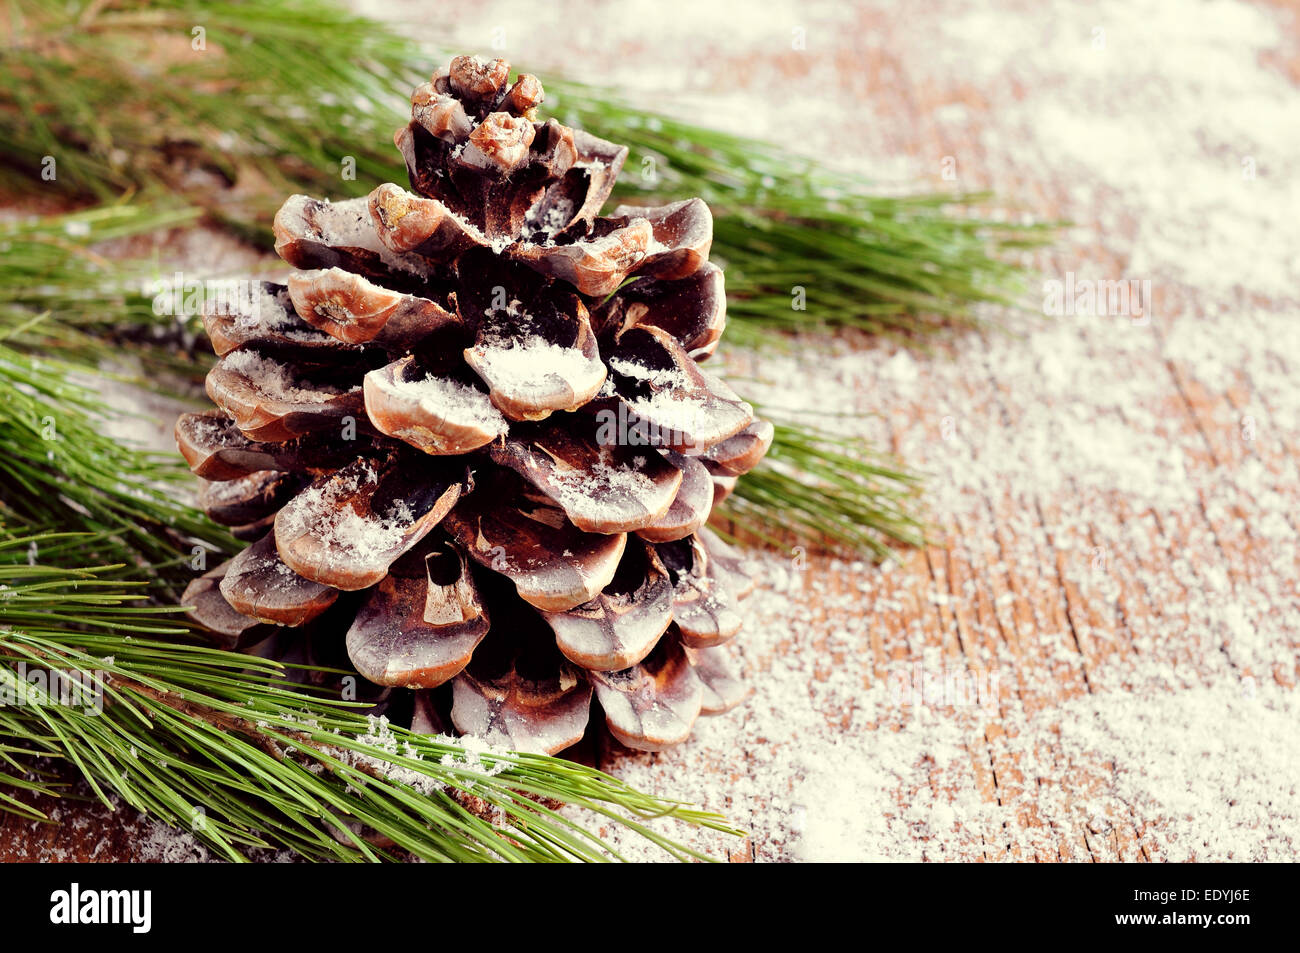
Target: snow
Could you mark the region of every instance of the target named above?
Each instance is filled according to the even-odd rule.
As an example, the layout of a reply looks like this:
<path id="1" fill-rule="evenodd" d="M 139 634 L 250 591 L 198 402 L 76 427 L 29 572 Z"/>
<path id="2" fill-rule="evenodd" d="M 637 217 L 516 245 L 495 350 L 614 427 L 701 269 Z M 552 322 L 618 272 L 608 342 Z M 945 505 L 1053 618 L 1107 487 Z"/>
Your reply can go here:
<path id="1" fill-rule="evenodd" d="M 232 307 L 227 311 L 235 317 L 235 326 L 245 330 L 261 330 L 267 332 L 283 332 L 300 323 L 291 313 L 291 303 L 286 290 L 270 291 L 260 282 L 240 282 L 229 299 Z M 303 334 L 295 326 L 293 334 Z M 303 336 L 309 340 L 320 336 Z"/>
<path id="2" fill-rule="evenodd" d="M 381 241 L 369 211 L 367 197 L 332 202 L 324 199 L 307 227 L 315 240 L 334 248 L 360 248 L 377 254 L 386 266 L 396 271 L 421 276 L 421 267 L 414 257 L 396 254 Z M 303 213 L 308 204 L 315 200 L 302 196 L 295 196 L 286 201 L 285 207 L 288 212 L 307 220 Z"/>
<path id="3" fill-rule="evenodd" d="M 267 396 L 295 403 L 325 403 L 348 391 L 325 384 L 314 384 L 305 388 L 301 379 L 290 366 L 250 350 L 237 350 L 229 353 L 222 359 L 222 364 L 227 368 L 247 378 L 250 386 Z M 360 390 L 360 384 L 353 386 L 350 391 Z"/>
<path id="4" fill-rule="evenodd" d="M 331 566 L 369 566 L 388 560 L 403 543 L 415 523 L 416 516 L 404 501 L 396 501 L 388 514 L 359 513 L 352 503 L 363 491 L 378 485 L 378 473 L 372 465 L 364 465 L 350 472 L 341 471 L 328 481 L 304 489 L 279 512 L 276 529 L 277 539 L 293 540 L 307 535 L 318 541 Z"/>
<path id="5" fill-rule="evenodd" d="M 486 328 L 474 350 L 478 358 L 480 375 L 502 389 L 513 389 L 528 383 L 557 376 L 567 380 L 586 373 L 591 367 L 592 359 L 585 356 L 579 349 L 555 343 L 534 332 L 537 320 L 518 299 L 511 298 L 503 309 L 492 304 L 483 311 L 488 321 L 507 319 L 503 328 Z"/>
<path id="6" fill-rule="evenodd" d="M 510 394 L 531 389 L 549 390 L 553 380 L 573 381 L 590 373 L 597 361 L 576 348 L 563 346 L 549 341 L 539 335 L 528 335 L 498 342 L 486 341 L 474 349 L 477 356 L 479 374 L 496 389 Z"/>
<path id="7" fill-rule="evenodd" d="M 544 217 L 538 220 L 538 211 L 540 203 L 529 209 L 524 219 L 530 229 L 539 229 L 545 236 L 545 240 L 540 244 L 553 244 L 553 237 L 571 222 L 576 211 L 573 200 L 566 198 L 562 198 L 553 201 L 547 209 Z"/>
<path id="8" fill-rule="evenodd" d="M 611 357 L 607 362 L 610 369 L 623 376 L 647 383 L 656 388 L 682 388 L 688 386 L 685 376 L 678 368 L 654 369 L 631 359 L 619 357 Z"/>
<path id="9" fill-rule="evenodd" d="M 489 396 L 476 388 L 448 379 L 431 375 L 420 380 L 413 381 L 397 380 L 384 386 L 398 396 L 418 400 L 422 411 L 463 427 L 473 427 L 498 436 L 505 433 L 508 428 L 507 421 L 497 408 L 491 404 Z"/>
<path id="10" fill-rule="evenodd" d="M 558 460 L 555 469 L 550 473 L 547 488 L 555 502 L 568 511 L 578 511 L 597 518 L 607 517 L 613 519 L 626 516 L 630 508 L 632 517 L 643 516 L 645 502 L 662 496 L 654 480 L 631 466 L 612 466 L 605 462 L 598 462 L 586 470 L 561 468 Z"/>
<path id="11" fill-rule="evenodd" d="M 463 748 L 463 758 L 451 753 L 443 754 L 438 763 L 444 768 L 468 773 L 487 779 L 502 773 L 510 768 L 510 760 L 501 760 L 509 753 L 475 738 L 457 739 L 444 735 L 427 737 L 428 743 Z M 346 749 L 332 752 L 339 758 L 354 766 L 361 766 L 392 781 L 406 785 L 426 796 L 449 790 L 448 786 L 436 778 L 436 769 L 430 768 L 430 773 L 388 761 L 369 753 Z M 367 719 L 368 731 L 357 739 L 360 743 L 390 755 L 421 762 L 426 760 L 421 751 L 409 741 L 394 734 L 386 716 L 369 715 Z M 463 787 L 473 790 L 473 777 L 462 782 Z M 485 755 L 493 760 L 489 765 L 484 759 Z"/>
<path id="12" fill-rule="evenodd" d="M 199 419 L 192 425 L 196 438 L 206 445 L 230 446 L 242 443 L 248 439 L 244 437 L 228 422 L 224 423 L 216 419 L 203 417 Z"/>

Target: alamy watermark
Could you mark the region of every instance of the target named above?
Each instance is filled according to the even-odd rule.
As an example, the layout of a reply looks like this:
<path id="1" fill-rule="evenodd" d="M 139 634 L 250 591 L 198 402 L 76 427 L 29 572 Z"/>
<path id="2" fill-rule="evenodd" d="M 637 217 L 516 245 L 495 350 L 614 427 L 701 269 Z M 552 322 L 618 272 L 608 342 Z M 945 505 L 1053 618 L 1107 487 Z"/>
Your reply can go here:
<path id="1" fill-rule="evenodd" d="M 109 676 L 105 671 L 70 672 L 28 667 L 27 662 L 18 662 L 14 669 L 0 668 L 0 708 L 14 706 L 20 707 L 51 706 L 80 708 L 92 715 L 102 714 L 104 706 L 104 688 Z"/>
<path id="2" fill-rule="evenodd" d="M 1080 278 L 1072 271 L 1067 271 L 1063 280 L 1051 279 L 1043 281 L 1043 314 L 1053 316 L 1128 317 L 1135 327 L 1149 324 L 1152 292 L 1150 279 L 1125 278 L 1117 279 L 1096 279 Z"/>
<path id="3" fill-rule="evenodd" d="M 689 452 L 695 448 L 693 437 L 686 431 L 671 428 L 638 415 L 621 401 L 616 409 L 603 408 L 596 413 L 597 426 L 596 439 L 599 446 L 638 446 L 671 447 L 681 452 Z"/>
<path id="4" fill-rule="evenodd" d="M 171 278 L 158 278 L 144 283 L 142 287 L 143 294 L 151 298 L 152 311 L 159 316 L 187 317 L 205 315 L 237 315 L 251 313 L 265 296 L 261 281 L 246 279 L 199 279 L 187 276 L 182 272 L 175 272 Z"/>
<path id="5" fill-rule="evenodd" d="M 103 890 L 83 889 L 79 883 L 73 881 L 67 890 L 57 890 L 51 893 L 49 920 L 53 925 L 127 925 L 137 935 L 151 932 L 152 891 L 138 889 Z"/>
<path id="6" fill-rule="evenodd" d="M 978 707 L 993 714 L 998 710 L 1000 675 L 998 671 L 977 668 L 969 671 L 954 669 L 936 671 L 925 667 L 921 662 L 915 662 L 910 667 L 892 670 L 888 678 L 892 701 L 897 706 L 907 705 L 931 708 L 949 707 L 956 708 Z"/>

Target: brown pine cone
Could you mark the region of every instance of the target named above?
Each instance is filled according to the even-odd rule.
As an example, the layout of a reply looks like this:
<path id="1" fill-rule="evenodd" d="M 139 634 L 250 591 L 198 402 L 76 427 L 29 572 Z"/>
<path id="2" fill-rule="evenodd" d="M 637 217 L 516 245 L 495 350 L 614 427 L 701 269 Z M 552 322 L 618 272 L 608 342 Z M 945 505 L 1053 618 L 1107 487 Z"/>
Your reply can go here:
<path id="1" fill-rule="evenodd" d="M 767 450 L 773 433 L 731 389 L 696 365 L 713 353 L 726 321 L 722 272 L 708 261 L 713 222 L 700 199 L 654 208 L 622 206 L 599 218 L 628 150 L 556 122 L 532 119 L 543 87 L 526 73 L 510 84 L 508 63 L 461 57 L 412 96 L 412 121 L 396 134 L 414 192 L 386 183 L 365 198 L 334 203 L 293 195 L 275 217 L 276 251 L 297 270 L 285 286 L 265 283 L 240 308 L 204 316 L 219 361 L 206 381 L 217 412 L 184 415 L 176 426 L 177 443 L 196 474 L 210 481 L 201 498 L 207 514 L 253 544 L 191 585 L 185 596 L 194 616 L 229 646 L 316 659 L 345 648 L 358 673 L 380 688 L 417 690 L 415 726 L 435 731 L 442 723 L 427 690 L 451 682 L 449 718 L 455 729 L 516 750 L 556 752 L 584 735 L 593 689 L 612 733 L 626 745 L 651 751 L 686 739 L 697 716 L 725 711 L 745 694 L 715 648 L 740 630 L 735 602 L 752 588 L 728 548 L 704 527 L 713 505 Z M 282 626 L 305 633 L 296 643 Z"/>

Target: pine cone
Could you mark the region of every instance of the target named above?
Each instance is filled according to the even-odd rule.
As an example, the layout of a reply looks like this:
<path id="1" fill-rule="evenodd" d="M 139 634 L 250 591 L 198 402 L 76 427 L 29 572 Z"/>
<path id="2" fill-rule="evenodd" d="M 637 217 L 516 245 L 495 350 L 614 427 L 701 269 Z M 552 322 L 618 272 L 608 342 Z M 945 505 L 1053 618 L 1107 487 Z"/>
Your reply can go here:
<path id="1" fill-rule="evenodd" d="M 237 309 L 215 309 L 204 318 L 219 361 L 206 380 L 216 411 L 182 416 L 175 429 L 181 452 L 207 484 L 201 499 L 207 513 L 253 545 L 189 586 L 185 602 L 226 645 L 319 661 L 345 648 L 352 665 L 391 702 L 391 689 L 411 689 L 416 729 L 442 729 L 439 698 L 455 729 L 518 750 L 557 752 L 584 735 L 593 690 L 613 735 L 631 747 L 654 750 L 686 739 L 697 716 L 725 711 L 745 694 L 715 649 L 741 628 L 734 602 L 752 588 L 729 549 L 704 527 L 712 507 L 766 451 L 773 433 L 731 389 L 696 365 L 713 353 L 726 321 L 723 275 L 708 259 L 713 222 L 699 198 L 656 208 L 621 206 L 599 217 L 628 150 L 532 113 L 544 95 L 538 79 L 524 73 L 510 85 L 508 63 L 461 57 L 412 96 L 412 121 L 395 135 L 414 193 L 386 183 L 364 199 L 330 202 L 293 195 L 275 218 L 276 250 L 297 271 L 285 285 L 263 284 Z"/>

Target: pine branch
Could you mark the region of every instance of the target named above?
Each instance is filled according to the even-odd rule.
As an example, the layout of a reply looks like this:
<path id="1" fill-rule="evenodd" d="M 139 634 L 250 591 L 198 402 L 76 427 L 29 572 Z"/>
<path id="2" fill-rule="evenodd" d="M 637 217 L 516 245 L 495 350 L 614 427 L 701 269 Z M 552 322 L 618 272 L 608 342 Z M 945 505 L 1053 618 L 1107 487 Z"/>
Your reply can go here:
<path id="1" fill-rule="evenodd" d="M 615 195 L 636 204 L 698 196 L 707 200 L 714 213 L 713 255 L 726 269 L 731 339 L 747 347 L 771 343 L 771 330 L 793 332 L 845 326 L 912 341 L 935 331 L 976 324 L 974 303 L 1014 304 L 1026 276 L 1013 254 L 1049 242 L 1060 223 L 1012 222 L 1005 213 L 980 214 L 994 197 L 986 192 L 881 196 L 864 177 L 831 171 L 773 144 L 712 130 L 635 109 L 608 92 L 573 83 L 546 80 L 549 103 L 567 124 L 582 126 L 630 147 L 628 169 L 653 169 L 651 176 L 622 175 Z M 796 308 L 793 298 L 800 288 L 805 300 Z"/>
<path id="2" fill-rule="evenodd" d="M 55 5 L 32 0 L 16 0 L 9 5 L 0 129 L 15 134 L 3 146 L 16 183 L 40 181 L 46 155 L 56 158 L 56 177 L 50 184 L 65 192 L 104 200 L 131 191 L 167 190 L 202 199 L 219 182 L 249 190 L 252 209 L 299 183 L 336 188 L 343 156 L 356 158 L 358 179 L 383 177 L 391 170 L 392 112 L 412 77 L 409 43 L 332 4 L 282 0 L 256 3 L 122 0 L 108 4 L 89 0 Z M 222 204 L 240 197 L 222 194 Z"/>
<path id="3" fill-rule="evenodd" d="M 176 457 L 141 452 L 105 432 L 106 413 L 101 397 L 71 379 L 79 367 L 52 360 L 31 358 L 0 344 L 0 486 L 0 540 L 49 531 L 81 533 L 76 545 L 85 558 L 164 568 L 177 563 L 177 548 L 187 549 L 196 541 L 218 550 L 230 550 L 234 541 L 194 509 L 178 501 L 178 488 L 192 486 L 192 478 Z"/>
<path id="4" fill-rule="evenodd" d="M 723 504 L 717 515 L 734 523 L 738 532 L 774 545 L 811 541 L 886 558 L 892 553 L 890 542 L 919 546 L 925 541 L 925 523 L 916 515 L 921 478 L 859 441 L 841 438 L 804 424 L 776 423 L 773 444 L 761 465 L 738 481 L 734 492 Z"/>
<path id="5" fill-rule="evenodd" d="M 561 808 L 576 809 L 630 829 L 678 859 L 708 859 L 660 834 L 649 822 L 663 817 L 735 835 L 721 817 L 638 792 L 601 772 L 552 757 L 475 749 L 449 738 L 418 735 L 365 716 L 350 706 L 285 683 L 278 663 L 176 641 L 185 631 L 167 623 L 168 610 L 141 606 L 138 588 L 104 578 L 105 569 L 67 569 L 26 563 L 26 538 L 0 542 L 0 777 L 0 809 L 44 820 L 31 795 L 61 796 L 59 778 L 32 772 L 38 757 L 72 764 L 102 802 L 116 808 L 115 799 L 175 827 L 189 830 L 218 856 L 239 861 L 258 849 L 286 849 L 313 860 L 386 860 L 409 855 L 437 861 L 597 861 L 619 857 L 607 843 Z"/>
<path id="6" fill-rule="evenodd" d="M 113 204 L 62 215 L 20 218 L 0 224 L 0 247 L 6 249 L 0 271 L 0 342 L 29 354 L 58 353 L 61 358 L 97 368 L 110 356 L 118 360 L 130 354 L 150 368 L 150 385 L 157 387 L 159 371 L 198 381 L 202 376 L 192 355 L 177 353 L 176 346 L 195 336 L 195 328 L 174 316 L 157 314 L 147 290 L 158 276 L 157 263 L 104 255 L 99 249 L 105 242 L 192 224 L 199 216 L 195 209 L 165 209 L 134 204 Z M 105 343 L 115 346 L 111 356 Z"/>
<path id="7" fill-rule="evenodd" d="M 0 91 L 0 182 L 19 190 L 49 185 L 67 194 L 101 199 L 131 191 L 175 193 L 238 232 L 263 242 L 271 214 L 289 191 L 335 196 L 364 195 L 380 182 L 403 179 L 390 133 L 407 118 L 409 89 L 429 72 L 431 56 L 405 37 L 326 3 L 280 0 L 258 3 L 138 2 L 49 4 L 14 0 Z M 990 199 L 982 193 L 882 197 L 861 177 L 831 173 L 779 147 L 699 127 L 631 107 L 605 91 L 545 77 L 550 109 L 567 122 L 630 146 L 630 170 L 654 160 L 654 176 L 623 175 L 617 196 L 641 203 L 700 194 L 716 215 L 714 254 L 727 265 L 736 340 L 752 344 L 771 340 L 770 332 L 845 325 L 912 339 L 945 327 L 973 322 L 972 303 L 1006 301 L 1015 294 L 1022 271 L 1007 256 L 1050 238 L 1051 228 L 976 214 Z M 54 157 L 59 175 L 52 183 L 39 179 L 46 157 Z M 807 311 L 791 307 L 795 288 L 804 288 Z M 195 27 L 203 28 L 203 50 L 193 49 Z M 343 176 L 345 160 L 353 164 L 355 176 Z"/>

